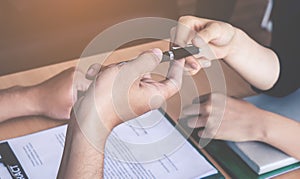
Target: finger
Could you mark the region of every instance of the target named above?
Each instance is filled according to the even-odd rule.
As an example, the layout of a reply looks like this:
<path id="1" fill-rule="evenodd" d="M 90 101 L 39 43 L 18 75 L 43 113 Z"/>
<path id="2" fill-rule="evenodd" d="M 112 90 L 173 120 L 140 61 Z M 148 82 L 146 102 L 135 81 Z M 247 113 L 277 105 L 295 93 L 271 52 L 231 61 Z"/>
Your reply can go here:
<path id="1" fill-rule="evenodd" d="M 201 57 L 197 59 L 197 61 L 200 65 L 201 66 L 200 69 L 203 68 L 207 68 L 211 67 L 212 63 L 211 60 L 208 59 L 204 57 Z"/>
<path id="2" fill-rule="evenodd" d="M 178 45 L 183 47 L 184 46 L 187 44 L 189 44 L 194 37 L 198 30 L 202 28 L 209 20 L 199 18 L 190 16 L 184 16 L 179 18 L 178 23 L 176 30 L 176 33 L 174 42 Z"/>
<path id="3" fill-rule="evenodd" d="M 200 112 L 200 104 L 194 104 L 184 107 L 182 112 L 184 116 L 198 116 Z"/>
<path id="4" fill-rule="evenodd" d="M 186 62 L 185 60 L 185 74 L 190 75 L 194 75 L 200 71 L 201 67 L 197 60 L 197 59 L 192 56 L 185 58 Z"/>
<path id="5" fill-rule="evenodd" d="M 129 61 L 124 65 L 123 66 L 125 71 L 127 71 L 127 70 L 137 75 L 145 74 L 145 73 L 153 71 L 159 64 L 162 58 L 162 52 L 160 49 L 156 48 L 153 49 L 145 52 L 135 59 L 131 61 Z"/>
<path id="6" fill-rule="evenodd" d="M 176 27 L 172 27 L 174 28 L 171 28 L 170 33 L 170 43 L 169 47 L 171 48 L 169 48 L 171 51 L 172 47 L 176 46 L 175 41 L 176 31 Z"/>
<path id="7" fill-rule="evenodd" d="M 198 131 L 198 135 L 200 138 L 209 139 L 213 138 L 212 132 L 208 129 L 207 128 L 203 128 L 205 129 L 203 130 Z"/>
<path id="8" fill-rule="evenodd" d="M 151 78 L 143 78 L 140 80 L 141 81 L 136 83 L 140 83 L 139 86 L 143 86 L 143 84 L 151 84 L 156 83 L 158 82 Z"/>
<path id="9" fill-rule="evenodd" d="M 189 75 L 192 76 L 196 74 L 203 68 L 208 68 L 212 65 L 211 60 L 208 60 L 204 57 L 203 57 L 196 59 L 193 57 L 188 57 L 187 59 L 186 57 L 185 70 L 184 68 L 185 75 Z"/>
<path id="10" fill-rule="evenodd" d="M 91 77 L 89 80 L 87 77 L 87 73 L 85 73 L 79 69 L 76 69 L 74 76 L 73 85 L 73 90 L 76 90 L 73 92 L 75 92 L 73 96 L 73 100 L 75 101 L 85 94 L 85 92 L 89 87 L 92 82 L 92 81 Z"/>
<path id="11" fill-rule="evenodd" d="M 143 112 L 150 107 L 152 101 L 149 101 L 148 105 L 144 103 L 140 105 L 142 107 L 135 106 L 136 103 L 139 102 L 143 103 L 146 99 L 152 99 L 156 94 L 160 94 L 155 90 L 151 90 L 151 88 L 147 88 L 152 84 L 143 86 L 143 82 L 140 81 L 142 76 L 147 73 L 153 71 L 160 62 L 162 57 L 162 53 L 160 49 L 155 49 L 142 53 L 139 57 L 124 64 L 116 66 L 116 68 L 114 68 L 116 75 L 112 93 L 113 95 L 112 100 L 118 115 L 122 119 L 129 119 L 130 117 L 140 115 L 142 110 Z M 153 101 L 153 106 L 160 104 L 160 101 L 155 98 Z M 135 100 L 130 100 L 138 98 L 141 99 L 137 101 Z M 131 96 L 135 96 L 132 99 Z M 132 95 L 130 94 L 135 93 Z"/>
<path id="12" fill-rule="evenodd" d="M 197 133 L 198 137 L 203 138 L 207 138 L 203 136 L 205 135 L 203 135 L 205 130 L 206 129 L 198 131 L 198 135 Z"/>
<path id="13" fill-rule="evenodd" d="M 184 108 L 183 111 L 183 115 L 186 116 L 209 116 L 209 115 L 211 111 L 211 105 L 207 104 L 194 104 Z"/>
<path id="14" fill-rule="evenodd" d="M 100 71 L 101 67 L 101 65 L 97 63 L 96 63 L 92 65 L 91 65 L 87 71 L 86 76 L 87 79 L 92 80 L 93 80 Z"/>
<path id="15" fill-rule="evenodd" d="M 152 79 L 151 73 L 145 73 L 142 77 L 141 81 Z"/>
<path id="16" fill-rule="evenodd" d="M 179 60 L 177 60 L 172 62 L 170 65 L 170 67 L 166 78 L 167 79 L 162 82 L 164 85 L 162 89 L 161 88 L 161 93 L 163 93 L 163 96 L 167 99 L 172 96 L 180 90 L 182 83 L 183 72 L 185 60 L 183 59 Z"/>
<path id="17" fill-rule="evenodd" d="M 189 126 L 187 127 L 194 128 L 200 128 L 205 127 L 207 121 L 207 117 L 202 117 L 203 116 L 199 117 L 195 117 L 188 119 L 187 125 Z"/>
<path id="18" fill-rule="evenodd" d="M 173 62 L 170 66 L 166 79 L 160 82 L 157 82 L 153 80 L 144 81 L 142 82 L 146 84 L 141 86 L 145 88 L 143 88 L 143 94 L 149 97 L 150 100 L 149 105 L 151 109 L 155 109 L 161 106 L 165 101 L 165 100 L 169 98 L 179 91 L 180 88 L 182 83 L 182 79 L 184 63 L 185 59 L 180 59 L 182 60 L 177 60 Z M 149 89 L 149 85 L 151 86 Z"/>
<path id="19" fill-rule="evenodd" d="M 199 47 L 203 46 L 203 43 L 208 43 L 220 37 L 222 30 L 219 24 L 215 22 L 209 22 L 211 23 L 207 23 L 203 29 L 198 32 L 196 36 L 192 41 L 193 45 L 197 46 L 195 47 Z"/>
<path id="20" fill-rule="evenodd" d="M 192 101 L 193 104 L 204 103 L 210 99 L 211 97 L 211 93 L 207 93 L 209 94 L 202 95 L 193 99 L 193 103 Z"/>
<path id="21" fill-rule="evenodd" d="M 217 131 L 213 130 L 215 129 L 210 129 L 204 128 L 204 130 L 200 130 L 198 133 L 198 135 L 200 138 L 209 139 L 218 139 L 217 135 Z"/>
<path id="22" fill-rule="evenodd" d="M 176 28 L 175 37 L 174 42 L 175 46 L 185 47 L 186 45 L 191 43 L 191 41 L 196 33 L 196 32 L 192 29 L 193 28 L 179 22 Z"/>

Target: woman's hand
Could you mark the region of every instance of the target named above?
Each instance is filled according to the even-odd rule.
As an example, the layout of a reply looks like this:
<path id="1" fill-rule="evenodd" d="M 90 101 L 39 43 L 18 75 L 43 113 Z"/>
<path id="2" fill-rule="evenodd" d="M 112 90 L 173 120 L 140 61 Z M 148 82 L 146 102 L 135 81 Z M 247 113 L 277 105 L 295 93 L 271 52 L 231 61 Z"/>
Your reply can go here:
<path id="1" fill-rule="evenodd" d="M 258 141 L 266 143 L 273 146 L 298 159 L 300 159 L 299 151 L 300 147 L 299 141 L 300 127 L 300 123 L 296 121 L 274 113 L 260 109 L 248 102 L 241 100 L 228 97 L 222 94 L 209 94 L 196 99 L 194 104 L 185 108 L 183 112 L 187 120 L 187 125 L 192 128 L 199 128 L 198 136 L 203 138 L 227 140 L 239 142 L 248 141 Z M 217 113 L 221 110 L 221 114 Z M 212 104 L 217 104 L 213 106 Z"/>
<path id="2" fill-rule="evenodd" d="M 245 101 L 228 97 L 222 94 L 215 93 L 199 97 L 195 100 L 194 104 L 189 106 L 184 109 L 183 113 L 187 119 L 187 123 L 189 127 L 194 128 L 200 128 L 200 131 L 198 132 L 198 136 L 204 138 L 210 138 L 234 141 L 253 141 L 262 140 L 264 135 L 264 131 L 265 127 L 263 122 L 265 117 L 264 111 L 249 103 Z"/>
<path id="3" fill-rule="evenodd" d="M 191 57 L 186 58 L 186 68 L 192 75 L 198 72 L 201 68 L 210 67 L 210 60 L 217 59 L 223 59 L 228 64 L 252 85 L 260 89 L 265 90 L 269 89 L 274 85 L 278 78 L 279 74 L 279 61 L 277 55 L 271 50 L 262 46 L 253 40 L 243 31 L 227 23 L 213 20 L 206 19 L 190 16 L 184 16 L 179 19 L 178 26 L 171 31 L 171 41 L 177 45 L 184 46 L 191 43 L 195 46 L 201 48 L 200 57 L 197 61 L 195 58 Z M 212 52 L 215 55 L 211 55 L 211 50 Z"/>
<path id="4" fill-rule="evenodd" d="M 235 35 L 236 29 L 231 25 L 227 23 L 213 20 L 200 18 L 191 16 L 184 16 L 178 19 L 178 26 L 174 29 L 172 29 L 171 36 L 171 41 L 175 44 L 183 47 L 188 44 L 192 44 L 197 47 L 205 49 L 207 45 L 212 51 L 215 55 L 213 57 L 199 58 L 198 60 L 192 57 L 188 57 L 186 60 L 186 67 L 192 75 L 196 73 L 203 67 L 205 68 L 210 66 L 210 59 L 206 58 L 215 58 L 220 59 L 225 58 L 231 53 L 232 47 L 232 41 Z"/>

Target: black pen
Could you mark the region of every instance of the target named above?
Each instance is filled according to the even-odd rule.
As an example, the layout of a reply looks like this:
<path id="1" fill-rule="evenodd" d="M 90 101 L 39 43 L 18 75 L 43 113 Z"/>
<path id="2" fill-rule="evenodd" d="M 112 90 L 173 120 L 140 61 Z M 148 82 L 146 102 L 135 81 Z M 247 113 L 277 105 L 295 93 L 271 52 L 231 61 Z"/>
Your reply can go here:
<path id="1" fill-rule="evenodd" d="M 190 56 L 195 55 L 200 53 L 200 48 L 196 47 L 192 45 L 189 45 L 183 48 L 181 47 L 173 47 L 173 49 L 168 51 L 163 52 L 163 55 L 161 63 L 164 62 L 175 60 L 181 59 Z"/>

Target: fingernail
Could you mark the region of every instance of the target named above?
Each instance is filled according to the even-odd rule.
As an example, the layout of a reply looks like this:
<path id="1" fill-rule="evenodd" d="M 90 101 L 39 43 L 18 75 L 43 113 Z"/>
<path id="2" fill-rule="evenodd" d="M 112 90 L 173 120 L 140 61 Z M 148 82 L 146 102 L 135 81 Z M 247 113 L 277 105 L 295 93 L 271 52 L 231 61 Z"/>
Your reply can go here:
<path id="1" fill-rule="evenodd" d="M 162 55 L 163 55 L 161 50 L 159 48 L 155 48 L 151 50 L 153 51 L 152 52 L 160 59 L 162 59 Z"/>
<path id="2" fill-rule="evenodd" d="M 88 75 L 93 75 L 95 71 L 95 69 L 93 67 L 87 70 L 89 71 L 88 72 L 87 71 Z"/>
<path id="3" fill-rule="evenodd" d="M 198 69 L 198 63 L 194 62 L 191 64 L 191 67 L 196 70 Z"/>
<path id="4" fill-rule="evenodd" d="M 201 67 L 203 68 L 207 68 L 211 66 L 211 61 L 210 60 L 207 60 L 199 62 L 201 63 Z"/>
<path id="5" fill-rule="evenodd" d="M 196 36 L 192 41 L 192 42 L 195 46 L 199 47 L 204 44 L 204 41 L 198 36 Z"/>

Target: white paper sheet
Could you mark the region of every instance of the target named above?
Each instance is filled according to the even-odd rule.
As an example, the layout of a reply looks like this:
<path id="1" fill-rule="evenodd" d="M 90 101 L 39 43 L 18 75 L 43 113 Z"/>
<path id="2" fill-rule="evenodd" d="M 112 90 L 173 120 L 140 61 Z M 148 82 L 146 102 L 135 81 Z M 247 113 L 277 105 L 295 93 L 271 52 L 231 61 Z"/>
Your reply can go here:
<path id="1" fill-rule="evenodd" d="M 138 178 L 170 178 L 174 179 L 191 178 L 200 178 L 217 173 L 216 169 L 210 164 L 206 160 L 174 127 L 158 110 L 154 110 L 126 123 L 124 123 L 114 129 L 113 134 L 110 136 L 105 149 L 107 158 L 111 160 L 105 160 L 105 178 Z M 130 171 L 130 168 L 137 168 L 136 172 L 128 172 L 126 176 L 125 176 L 123 171 Z"/>
<path id="2" fill-rule="evenodd" d="M 105 151 L 104 178 L 200 178 L 217 173 L 216 169 L 189 143 L 185 139 L 170 123 L 159 111 L 155 110 L 143 116 L 121 125 L 114 129 L 108 140 Z M 56 178 L 63 150 L 64 141 L 66 132 L 66 125 L 44 131 L 21 137 L 7 140 L 7 143 L 0 142 L 0 158 L 7 160 L 10 152 L 4 148 L 8 146 L 12 149 L 11 152 L 16 156 L 17 160 L 14 164 L 10 165 L 11 172 L 16 171 L 12 174 L 22 175 L 26 178 L 41 179 L 39 178 L 50 179 Z M 0 179 L 8 179 L 12 178 L 6 166 L 0 162 Z"/>
<path id="3" fill-rule="evenodd" d="M 5 143 L 1 142 L 0 147 L 1 152 L 0 156 L 6 160 L 13 160 L 11 156 L 8 156 L 8 154 L 15 155 L 17 159 L 11 162 L 10 166 L 13 173 L 21 178 L 31 178 L 35 179 L 42 178 L 47 178 L 51 179 L 56 178 L 62 155 L 65 137 L 66 129 L 66 125 L 58 127 L 36 133 L 21 137 L 10 139 Z M 7 176 L 10 176 L 9 170 L 5 166 L 0 167 L 0 179 L 7 179 Z M 11 148 L 11 152 L 7 150 L 3 151 L 3 148 L 9 146 Z M 19 173 L 22 168 L 24 172 Z M 7 151 L 7 154 L 2 154 Z"/>

